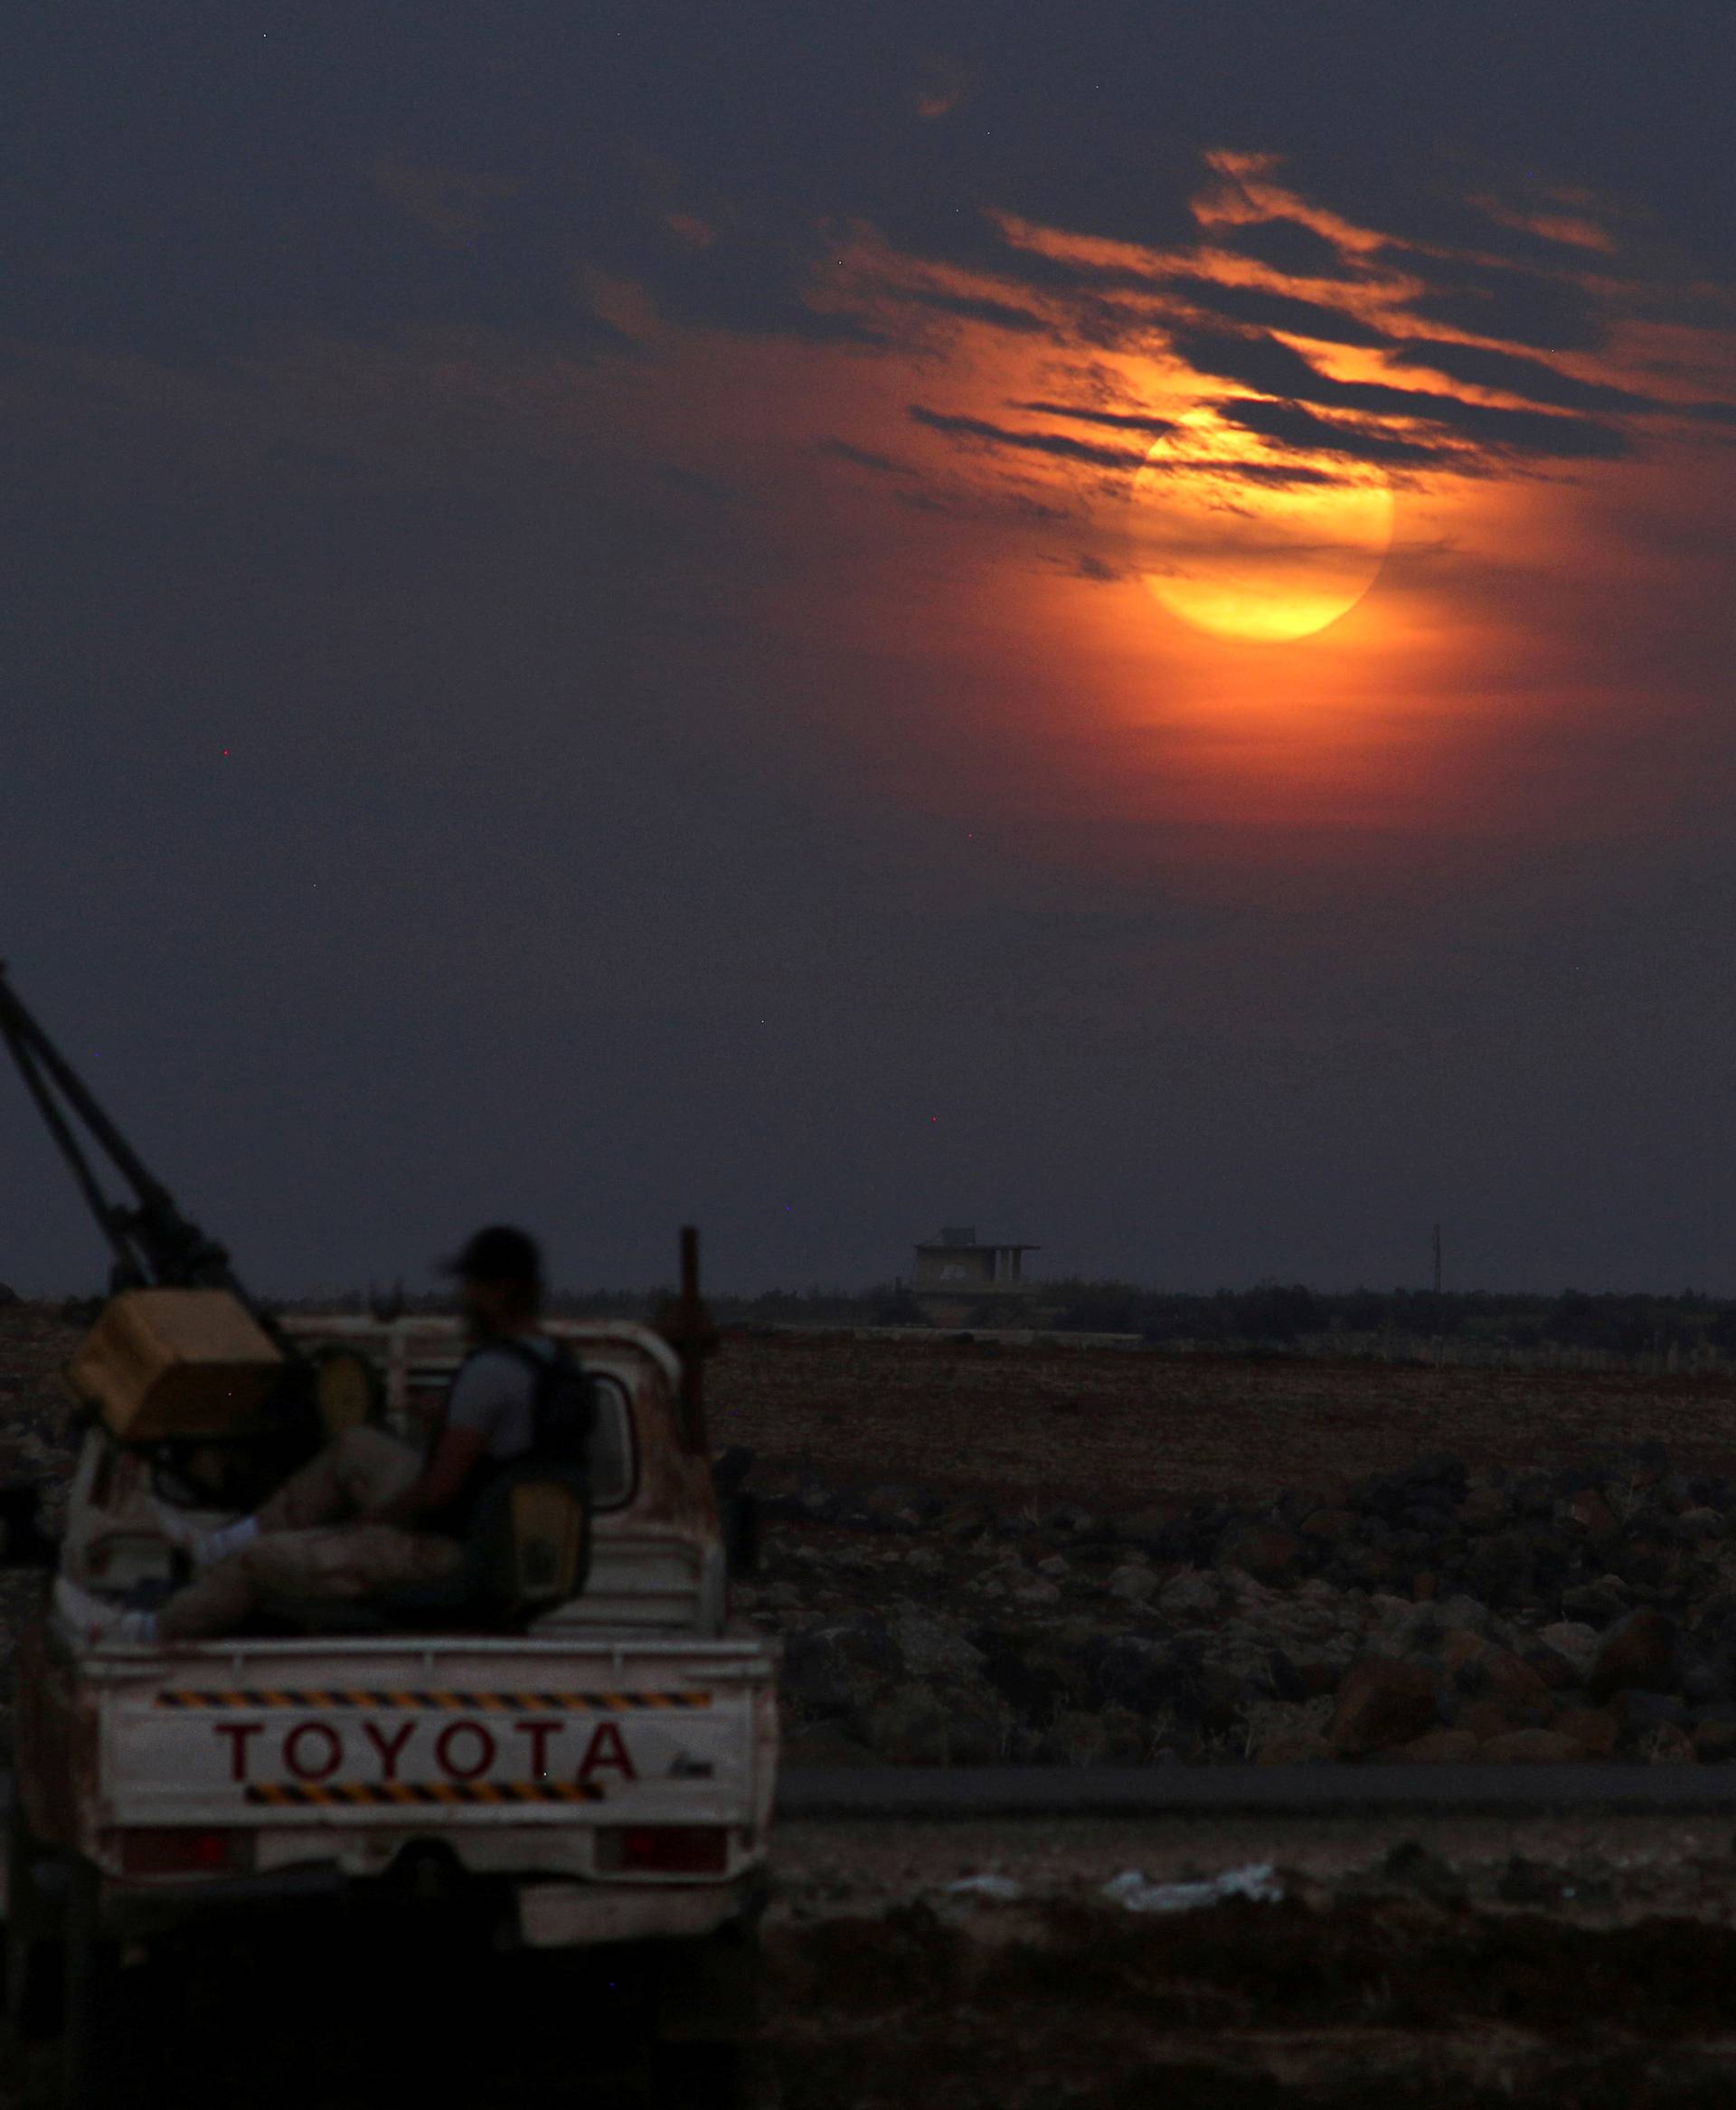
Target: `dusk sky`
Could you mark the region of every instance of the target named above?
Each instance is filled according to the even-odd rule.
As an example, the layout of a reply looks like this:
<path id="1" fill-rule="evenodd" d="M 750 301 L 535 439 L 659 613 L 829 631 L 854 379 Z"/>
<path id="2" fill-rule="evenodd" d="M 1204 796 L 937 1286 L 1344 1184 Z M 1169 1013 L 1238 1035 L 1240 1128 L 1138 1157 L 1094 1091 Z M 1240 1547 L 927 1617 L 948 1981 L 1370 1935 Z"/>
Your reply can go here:
<path id="1" fill-rule="evenodd" d="M 1033 1268 L 1166 1285 L 1422 1283 L 1439 1219 L 1449 1287 L 1736 1290 L 1736 8 L 1726 0 L 1213 1 L 1185 5 L 57 5 L 17 10 L 6 33 L 0 958 L 147 1157 L 267 1292 L 406 1277 L 488 1218 L 524 1221 L 570 1285 L 666 1279 L 679 1221 L 702 1225 L 712 1282 L 733 1290 L 887 1279 L 940 1222 L 1041 1243 Z M 0 1073 L 0 1280 L 27 1292 L 95 1287 L 104 1256 L 17 1081 Z"/>

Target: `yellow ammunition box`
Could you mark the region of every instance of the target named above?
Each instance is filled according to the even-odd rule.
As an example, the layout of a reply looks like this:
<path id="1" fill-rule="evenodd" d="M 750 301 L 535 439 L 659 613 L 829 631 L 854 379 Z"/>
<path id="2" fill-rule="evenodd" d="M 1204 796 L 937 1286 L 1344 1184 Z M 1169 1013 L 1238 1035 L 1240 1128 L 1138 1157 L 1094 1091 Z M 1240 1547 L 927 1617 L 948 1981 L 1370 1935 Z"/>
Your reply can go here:
<path id="1" fill-rule="evenodd" d="M 124 1292 L 109 1300 L 70 1365 L 68 1377 L 79 1396 L 99 1408 L 108 1432 L 125 1442 L 146 1442 L 234 1433 L 257 1422 L 282 1376 L 284 1357 L 242 1303 L 225 1290 L 146 1289 Z"/>

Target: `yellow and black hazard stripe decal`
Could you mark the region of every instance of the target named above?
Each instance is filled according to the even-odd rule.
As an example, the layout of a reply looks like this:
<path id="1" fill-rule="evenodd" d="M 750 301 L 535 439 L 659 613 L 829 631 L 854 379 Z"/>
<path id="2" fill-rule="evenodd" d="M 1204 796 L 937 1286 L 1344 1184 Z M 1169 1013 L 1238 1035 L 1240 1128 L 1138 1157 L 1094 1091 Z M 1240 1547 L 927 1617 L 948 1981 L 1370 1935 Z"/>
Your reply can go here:
<path id="1" fill-rule="evenodd" d="M 598 1783 L 397 1783 L 316 1784 L 253 1784 L 244 1791 L 249 1803 L 278 1807 L 382 1805 L 501 1804 L 597 1802 L 604 1799 L 604 1790 Z"/>
<path id="2" fill-rule="evenodd" d="M 362 1708 L 437 1711 L 618 1712 L 704 1709 L 712 1706 L 712 1696 L 706 1692 L 504 1692 L 279 1689 L 174 1689 L 155 1695 L 156 1707 L 183 1709 Z"/>

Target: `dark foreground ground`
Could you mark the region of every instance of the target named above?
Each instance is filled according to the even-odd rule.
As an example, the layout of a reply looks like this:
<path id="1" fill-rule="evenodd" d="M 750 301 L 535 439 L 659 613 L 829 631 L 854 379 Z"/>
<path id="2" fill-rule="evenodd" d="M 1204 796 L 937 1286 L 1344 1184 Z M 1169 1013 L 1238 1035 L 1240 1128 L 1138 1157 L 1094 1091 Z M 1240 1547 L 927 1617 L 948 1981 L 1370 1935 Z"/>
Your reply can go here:
<path id="1" fill-rule="evenodd" d="M 1522 1826 L 1422 1815 L 1350 1820 L 786 1826 L 764 1936 L 767 1983 L 760 2099 L 792 2110 L 1205 2110 L 1402 2104 L 1448 2110 L 1526 2104 L 1551 2110 L 1646 2110 L 1728 2104 L 1736 2086 L 1736 1879 L 1729 1819 L 1533 1819 Z M 384 2099 L 463 2103 L 486 2110 L 573 2105 L 590 2110 L 687 2110 L 700 2099 L 658 2082 L 636 2052 L 633 2017 L 643 1960 L 496 1955 L 429 1914 L 357 1925 L 310 1908 L 241 1938 L 217 1934 L 138 1973 L 130 1992 L 139 2102 L 362 2110 Z M 52 2101 L 52 2058 L 0 2051 L 0 2101 L 27 2110 Z"/>
<path id="2" fill-rule="evenodd" d="M 1575 2105 L 1579 2110 L 1728 2103 L 1736 2086 L 1736 2030 L 1731 2020 L 1736 1878 L 1729 1821 L 1534 1820 L 1523 1826 L 1414 1817 L 1282 1824 L 1254 1821 L 912 1830 L 790 1826 L 784 1838 L 782 1889 L 769 1936 L 775 1961 L 773 2025 L 794 2105 L 921 2103 L 966 2110 L 1180 2106 Z M 1226 1874 L 1268 1895 L 1206 1900 Z"/>

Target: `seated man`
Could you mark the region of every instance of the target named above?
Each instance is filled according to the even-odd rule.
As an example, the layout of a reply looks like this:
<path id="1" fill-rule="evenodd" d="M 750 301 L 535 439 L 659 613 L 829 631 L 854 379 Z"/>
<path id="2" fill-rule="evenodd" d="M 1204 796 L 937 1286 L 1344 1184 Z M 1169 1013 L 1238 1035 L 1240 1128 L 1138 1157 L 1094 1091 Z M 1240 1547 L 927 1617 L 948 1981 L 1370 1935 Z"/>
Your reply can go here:
<path id="1" fill-rule="evenodd" d="M 524 1458 L 534 1444 L 538 1379 L 533 1358 L 552 1361 L 556 1344 L 541 1329 L 542 1266 L 537 1244 L 523 1231 L 495 1225 L 476 1234 L 448 1268 L 458 1277 L 462 1310 L 475 1348 L 454 1380 L 437 1438 L 425 1462 L 410 1444 L 374 1426 L 350 1428 L 282 1485 L 256 1514 L 215 1532 L 176 1535 L 201 1574 L 152 1613 L 123 1609 L 61 1577 L 55 1585 L 56 1608 L 73 1629 L 92 1642 L 109 1638 L 137 1642 L 204 1640 L 235 1632 L 258 1607 L 278 1602 L 353 1601 L 394 1588 L 447 1579 L 460 1566 L 470 1513 L 495 1468 Z"/>

